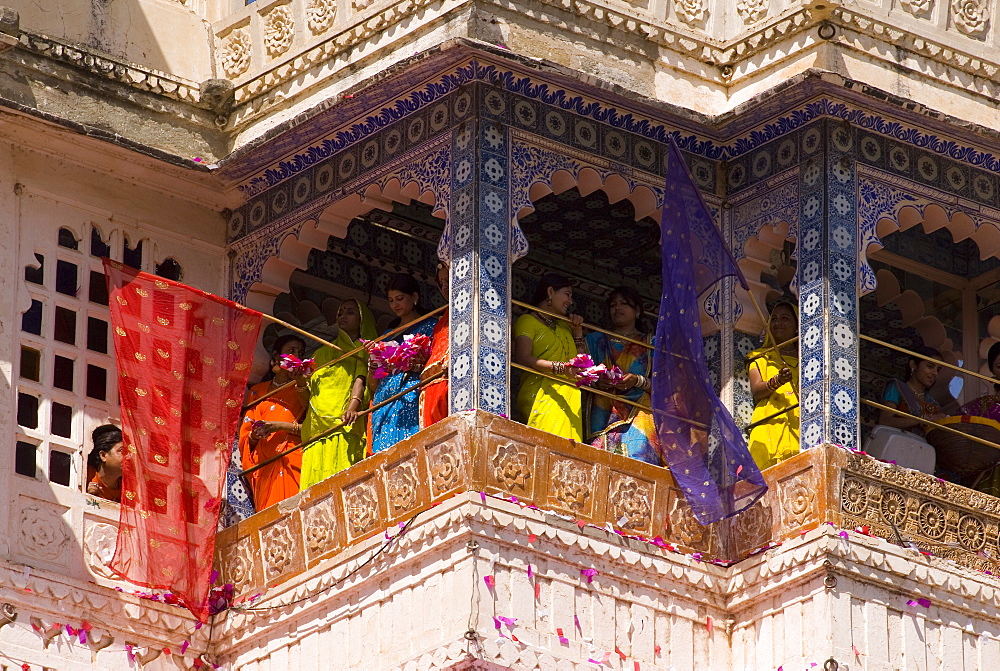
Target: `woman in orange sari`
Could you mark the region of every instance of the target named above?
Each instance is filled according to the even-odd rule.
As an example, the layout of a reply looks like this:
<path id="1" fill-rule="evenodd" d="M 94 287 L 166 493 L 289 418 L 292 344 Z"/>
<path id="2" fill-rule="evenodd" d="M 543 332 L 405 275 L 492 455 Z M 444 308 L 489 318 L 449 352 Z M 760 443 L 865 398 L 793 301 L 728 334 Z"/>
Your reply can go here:
<path id="1" fill-rule="evenodd" d="M 422 388 L 420 396 L 420 427 L 425 428 L 448 416 L 448 380 L 447 376 L 449 345 L 449 312 L 447 307 L 435 325 L 432 336 L 432 345 L 428 361 L 420 376 L 422 381 L 439 372 L 445 372 L 445 375 Z M 447 300 L 449 296 L 449 266 L 443 262 L 438 262 L 436 276 L 438 288 Z"/>
<path id="2" fill-rule="evenodd" d="M 250 388 L 245 403 L 249 403 L 294 380 L 295 385 L 268 398 L 248 410 L 240 426 L 239 446 L 244 470 L 262 462 L 279 453 L 289 450 L 300 442 L 300 424 L 308 404 L 308 385 L 305 380 L 297 379 L 280 365 L 281 355 L 289 355 L 302 358 L 305 350 L 305 342 L 296 335 L 285 335 L 276 340 L 272 349 L 271 370 L 273 375 Z M 299 450 L 247 475 L 256 511 L 261 511 L 299 492 L 302 454 Z"/>

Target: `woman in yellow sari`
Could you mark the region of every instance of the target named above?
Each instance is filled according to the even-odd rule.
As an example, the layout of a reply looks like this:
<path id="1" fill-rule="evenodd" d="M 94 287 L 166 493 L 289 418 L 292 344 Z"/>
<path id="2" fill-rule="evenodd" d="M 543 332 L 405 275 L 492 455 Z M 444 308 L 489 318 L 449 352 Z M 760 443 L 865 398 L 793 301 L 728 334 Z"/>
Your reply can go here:
<path id="1" fill-rule="evenodd" d="M 582 411 L 582 393 L 570 379 L 576 377 L 576 369 L 567 364 L 577 353 L 587 353 L 587 347 L 582 331 L 582 317 L 573 314 L 570 323 L 541 313 L 529 313 L 520 316 L 515 323 L 514 332 L 515 340 L 514 359 L 519 364 L 551 375 L 568 376 L 565 384 L 530 373 L 524 373 L 517 397 L 517 406 L 528 425 L 565 438 L 582 441 L 583 434 Z M 568 316 L 573 298 L 569 280 L 556 274 L 547 274 L 542 277 L 531 303 L 549 312 Z"/>
<path id="2" fill-rule="evenodd" d="M 790 302 L 778 302 L 772 309 L 768 322 L 769 333 L 762 348 L 755 350 L 748 355 L 748 369 L 751 391 L 755 401 L 755 408 L 752 416 L 749 443 L 750 452 L 761 471 L 799 453 L 800 448 L 799 441 L 799 408 L 781 412 L 798 403 L 798 344 L 793 343 L 780 349 L 780 355 L 772 348 L 775 343 L 779 344 L 798 336 L 798 321 L 797 310 Z"/>
<path id="3" fill-rule="evenodd" d="M 305 489 L 360 461 L 365 456 L 365 421 L 356 421 L 358 412 L 366 403 L 366 384 L 368 352 L 362 348 L 360 352 L 337 363 L 317 370 L 310 379 L 310 402 L 301 430 L 302 441 L 306 442 L 342 422 L 344 427 L 318 442 L 305 447 L 302 459 L 301 490 Z M 339 351 L 324 345 L 315 352 L 314 359 L 317 367 L 340 357 L 344 354 L 361 346 L 360 339 L 371 340 L 377 336 L 373 316 L 365 304 L 349 298 L 341 304 L 337 316 L 338 333 L 334 342 Z"/>

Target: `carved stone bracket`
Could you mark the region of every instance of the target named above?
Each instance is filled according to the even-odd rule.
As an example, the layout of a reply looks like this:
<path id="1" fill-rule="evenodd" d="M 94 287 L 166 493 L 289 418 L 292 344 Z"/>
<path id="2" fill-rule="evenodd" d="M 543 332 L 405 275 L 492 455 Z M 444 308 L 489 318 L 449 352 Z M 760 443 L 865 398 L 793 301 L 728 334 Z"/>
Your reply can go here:
<path id="1" fill-rule="evenodd" d="M 18 615 L 16 607 L 13 605 L 7 602 L 0 604 L 0 629 L 7 625 L 16 621 Z"/>

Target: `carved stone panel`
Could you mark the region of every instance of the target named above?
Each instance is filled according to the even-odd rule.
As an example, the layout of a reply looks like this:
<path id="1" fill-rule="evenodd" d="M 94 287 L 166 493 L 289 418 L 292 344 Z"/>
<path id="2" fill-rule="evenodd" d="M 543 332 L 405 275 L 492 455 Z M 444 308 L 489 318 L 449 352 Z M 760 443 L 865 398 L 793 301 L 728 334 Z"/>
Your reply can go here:
<path id="1" fill-rule="evenodd" d="M 24 554 L 41 560 L 62 564 L 68 556 L 70 533 L 69 527 L 61 515 L 66 508 L 22 498 L 23 505 L 21 509 L 17 525 L 20 551 Z"/>
<path id="2" fill-rule="evenodd" d="M 654 488 L 652 483 L 642 481 L 622 473 L 613 472 L 611 477 L 608 501 L 609 518 L 615 525 L 624 530 L 641 535 L 647 535 L 651 534 L 653 494 Z"/>
<path id="3" fill-rule="evenodd" d="M 679 489 L 671 490 L 669 509 L 669 536 L 670 540 L 684 546 L 700 550 L 707 550 L 709 543 L 709 528 L 700 524 L 694 515 L 692 509 Z"/>
<path id="4" fill-rule="evenodd" d="M 558 457 L 554 454 L 549 477 L 548 500 L 550 505 L 581 515 L 591 515 L 594 508 L 595 488 L 595 466 L 586 462 L 576 459 Z"/>
<path id="5" fill-rule="evenodd" d="M 387 468 L 385 475 L 386 498 L 388 506 L 388 514 L 390 518 L 394 518 L 416 508 L 420 499 L 419 477 L 416 458 L 412 456 Z"/>
<path id="6" fill-rule="evenodd" d="M 273 58 L 279 56 L 290 49 L 294 36 L 294 21 L 290 5 L 285 4 L 277 6 L 270 10 L 263 18 L 264 45 L 269 56 Z"/>
<path id="7" fill-rule="evenodd" d="M 462 482 L 465 465 L 461 448 L 455 443 L 447 442 L 429 448 L 427 454 L 432 498 L 436 498 L 455 488 Z"/>
<path id="8" fill-rule="evenodd" d="M 332 26 L 336 13 L 336 5 L 335 0 L 311 0 L 306 11 L 306 18 L 309 29 L 315 34 L 319 34 L 325 31 Z"/>
<path id="9" fill-rule="evenodd" d="M 345 488 L 343 493 L 345 514 L 348 532 L 352 538 L 358 538 L 374 530 L 382 517 L 379 508 L 378 494 L 374 477 L 370 477 Z"/>
<path id="10" fill-rule="evenodd" d="M 311 560 L 337 547 L 337 523 L 338 513 L 336 499 L 332 494 L 321 499 L 316 503 L 303 511 L 304 538 L 307 556 Z"/>
<path id="11" fill-rule="evenodd" d="M 264 581 L 270 582 L 284 575 L 304 568 L 304 561 L 302 555 L 302 531 L 298 516 L 293 514 L 281 518 L 269 526 L 262 529 L 260 534 L 261 542 L 261 555 L 263 567 Z"/>
<path id="12" fill-rule="evenodd" d="M 781 519 L 786 531 L 797 527 L 801 527 L 813 522 L 818 523 L 818 506 L 817 485 L 814 468 L 810 467 L 779 481 L 777 488 L 780 502 L 781 514 Z"/>
<path id="13" fill-rule="evenodd" d="M 96 576 L 113 580 L 121 580 L 118 576 L 110 570 L 109 565 L 113 557 L 116 548 L 117 534 L 117 527 L 104 523 L 92 523 L 87 525 L 84 535 L 84 557 L 87 568 Z"/>
<path id="14" fill-rule="evenodd" d="M 254 587 L 259 586 L 263 583 L 255 557 L 259 555 L 252 536 L 245 536 L 228 545 L 223 546 L 219 556 L 219 566 L 222 583 L 234 584 L 235 594 L 242 594 Z"/>
<path id="15" fill-rule="evenodd" d="M 506 441 L 496 445 L 490 456 L 488 471 L 490 484 L 504 491 L 514 495 L 531 495 L 533 490 L 532 457 L 528 446 L 511 441 Z"/>

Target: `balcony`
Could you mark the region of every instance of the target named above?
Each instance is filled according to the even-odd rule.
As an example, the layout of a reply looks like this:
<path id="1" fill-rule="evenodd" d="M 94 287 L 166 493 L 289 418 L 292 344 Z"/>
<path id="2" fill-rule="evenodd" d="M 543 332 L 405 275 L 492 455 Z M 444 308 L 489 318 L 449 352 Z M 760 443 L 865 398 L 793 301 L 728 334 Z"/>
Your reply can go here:
<path id="1" fill-rule="evenodd" d="M 446 498 L 475 492 L 515 502 L 580 525 L 610 528 L 624 535 L 663 540 L 664 545 L 728 565 L 827 523 L 839 528 L 856 530 L 957 562 L 972 569 L 1000 572 L 996 557 L 1000 524 L 1000 499 L 830 445 L 811 449 L 764 472 L 771 489 L 757 505 L 732 519 L 706 527 L 700 526 L 667 470 L 559 438 L 484 412 L 468 412 L 453 416 L 323 482 L 220 533 L 216 561 L 224 580 L 234 585 L 238 596 L 263 592 L 333 560 L 364 540 L 387 533 Z"/>

